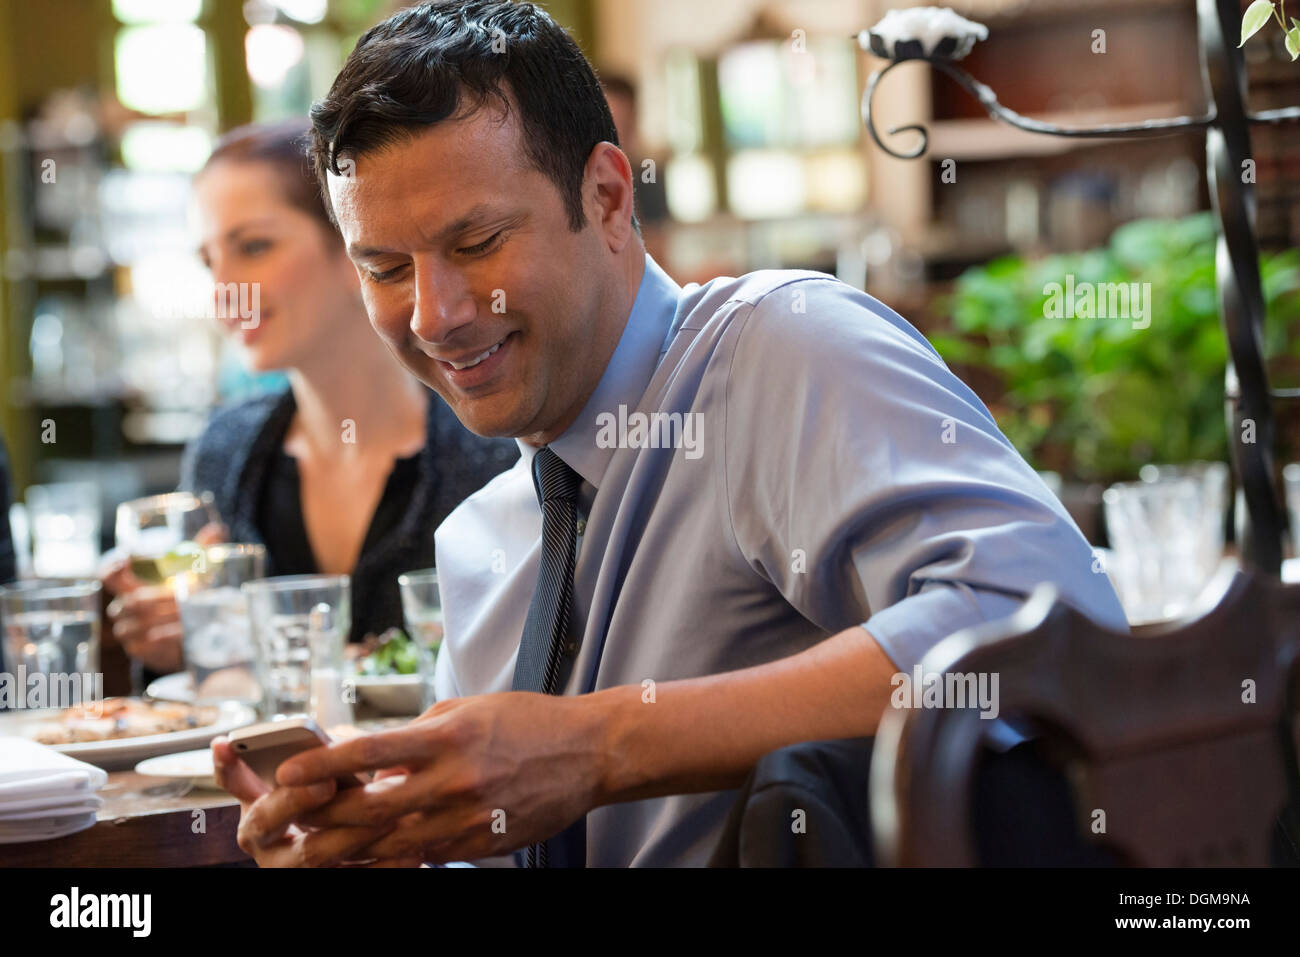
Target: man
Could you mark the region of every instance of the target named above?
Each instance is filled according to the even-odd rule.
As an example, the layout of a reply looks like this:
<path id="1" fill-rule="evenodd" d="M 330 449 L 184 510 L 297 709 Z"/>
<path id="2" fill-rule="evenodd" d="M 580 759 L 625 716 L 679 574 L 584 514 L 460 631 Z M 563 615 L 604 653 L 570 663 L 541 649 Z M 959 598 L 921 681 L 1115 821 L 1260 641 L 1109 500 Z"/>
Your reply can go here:
<path id="1" fill-rule="evenodd" d="M 1039 581 L 1055 581 L 1065 599 L 1107 625 L 1125 627 L 1117 599 L 1077 529 L 971 393 L 908 323 L 871 298 L 821 274 L 767 271 L 680 290 L 644 253 L 633 219 L 633 175 L 594 75 L 570 38 L 531 4 L 478 2 L 424 5 L 402 11 L 364 36 L 314 115 L 314 154 L 376 330 L 406 366 L 441 395 L 471 431 L 519 439 L 523 460 L 461 505 L 436 536 L 447 634 L 436 672 L 440 702 L 409 726 L 307 753 L 283 764 L 269 794 L 219 741 L 214 748 L 222 780 L 243 802 L 239 843 L 265 865 L 474 860 L 516 851 L 527 864 L 692 865 L 707 863 L 738 787 L 760 756 L 794 742 L 871 735 L 890 699 L 892 680 L 953 630 L 1010 613 Z M 335 796 L 335 776 L 382 769 L 383 781 Z"/>

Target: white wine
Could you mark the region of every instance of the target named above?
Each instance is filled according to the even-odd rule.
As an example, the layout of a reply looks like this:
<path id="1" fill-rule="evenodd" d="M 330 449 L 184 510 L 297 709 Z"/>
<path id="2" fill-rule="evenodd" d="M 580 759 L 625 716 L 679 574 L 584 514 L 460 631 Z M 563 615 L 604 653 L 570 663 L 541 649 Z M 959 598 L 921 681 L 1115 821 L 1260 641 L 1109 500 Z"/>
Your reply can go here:
<path id="1" fill-rule="evenodd" d="M 203 547 L 191 541 L 185 541 L 159 553 L 150 554 L 132 553 L 129 558 L 132 574 L 146 584 L 157 585 L 162 584 L 177 575 L 193 569 L 203 554 Z"/>

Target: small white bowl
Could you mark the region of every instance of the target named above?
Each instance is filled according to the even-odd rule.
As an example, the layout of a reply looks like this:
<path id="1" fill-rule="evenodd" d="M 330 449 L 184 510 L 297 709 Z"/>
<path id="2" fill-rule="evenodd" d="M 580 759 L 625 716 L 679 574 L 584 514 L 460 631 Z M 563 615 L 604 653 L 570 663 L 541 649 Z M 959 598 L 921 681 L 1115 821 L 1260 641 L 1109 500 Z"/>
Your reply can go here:
<path id="1" fill-rule="evenodd" d="M 419 674 L 374 676 L 357 675 L 352 678 L 359 698 L 383 714 L 392 716 L 417 715 L 422 712 L 423 694 L 422 678 Z"/>

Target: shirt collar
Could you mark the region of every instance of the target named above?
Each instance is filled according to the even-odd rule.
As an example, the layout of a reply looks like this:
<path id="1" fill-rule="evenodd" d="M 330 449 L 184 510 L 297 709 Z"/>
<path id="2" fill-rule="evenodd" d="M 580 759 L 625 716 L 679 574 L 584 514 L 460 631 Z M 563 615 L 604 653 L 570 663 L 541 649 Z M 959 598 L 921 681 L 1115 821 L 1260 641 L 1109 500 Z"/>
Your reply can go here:
<path id="1" fill-rule="evenodd" d="M 598 488 L 614 449 L 599 447 L 596 440 L 599 429 L 598 416 L 604 411 L 618 416 L 619 405 L 626 406 L 629 413 L 638 407 L 663 354 L 682 290 L 646 253 L 644 272 L 631 310 L 618 344 L 589 400 L 571 426 L 550 444 L 550 448 L 593 487 Z M 530 471 L 535 448 L 517 439 L 523 460 Z"/>

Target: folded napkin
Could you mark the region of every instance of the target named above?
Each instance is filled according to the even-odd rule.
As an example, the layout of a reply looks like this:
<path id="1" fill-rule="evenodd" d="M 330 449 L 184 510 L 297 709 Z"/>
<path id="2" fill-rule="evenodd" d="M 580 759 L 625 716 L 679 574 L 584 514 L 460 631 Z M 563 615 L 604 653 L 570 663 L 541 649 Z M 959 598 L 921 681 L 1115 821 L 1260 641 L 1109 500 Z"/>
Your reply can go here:
<path id="1" fill-rule="evenodd" d="M 96 813 L 91 812 L 86 814 L 10 822 L 0 820 L 0 844 L 26 843 L 49 840 L 92 828 L 96 822 Z"/>
<path id="2" fill-rule="evenodd" d="M 0 843 L 46 840 L 92 827 L 103 801 L 95 792 L 107 782 L 107 772 L 24 738 L 0 737 Z"/>

